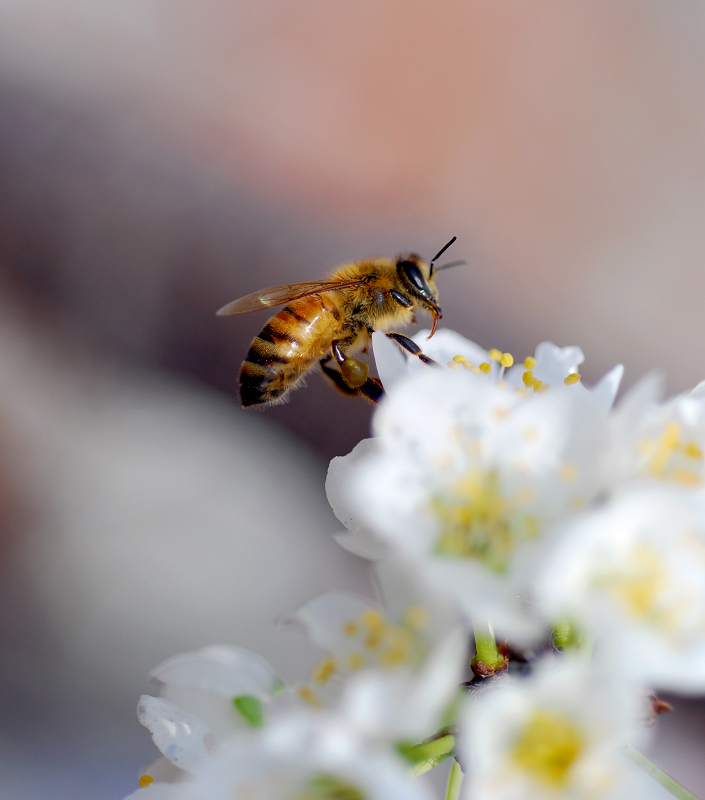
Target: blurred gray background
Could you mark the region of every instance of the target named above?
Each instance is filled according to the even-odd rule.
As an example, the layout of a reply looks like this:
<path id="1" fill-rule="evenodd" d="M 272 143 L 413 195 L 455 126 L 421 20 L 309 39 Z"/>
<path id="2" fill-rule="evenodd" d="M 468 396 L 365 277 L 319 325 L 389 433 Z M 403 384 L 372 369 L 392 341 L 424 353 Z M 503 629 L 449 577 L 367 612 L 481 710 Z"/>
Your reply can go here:
<path id="1" fill-rule="evenodd" d="M 542 339 L 584 347 L 588 383 L 617 362 L 626 364 L 626 385 L 651 368 L 665 369 L 674 392 L 705 378 L 702 311 L 705 279 L 705 10 L 700 0 L 457 1 L 359 0 L 355 3 L 116 0 L 0 0 L 0 773 L 0 793 L 8 797 L 118 798 L 134 789 L 139 766 L 154 753 L 133 715 L 149 669 L 168 655 L 214 642 L 238 642 L 262 651 L 287 678 L 300 675 L 311 660 L 294 635 L 274 628 L 274 618 L 324 588 L 371 588 L 365 567 L 330 543 L 338 524 L 326 506 L 322 483 L 328 458 L 348 451 L 368 430 L 370 408 L 337 395 L 317 375 L 285 405 L 260 414 L 241 412 L 236 401 L 239 364 L 267 315 L 216 320 L 215 308 L 263 286 L 315 279 L 347 260 L 414 250 L 428 258 L 454 234 L 453 256 L 469 264 L 440 278 L 444 323 L 483 344 L 525 357 Z M 705 792 L 700 701 L 688 701 L 659 726 L 658 758 L 695 791 Z"/>

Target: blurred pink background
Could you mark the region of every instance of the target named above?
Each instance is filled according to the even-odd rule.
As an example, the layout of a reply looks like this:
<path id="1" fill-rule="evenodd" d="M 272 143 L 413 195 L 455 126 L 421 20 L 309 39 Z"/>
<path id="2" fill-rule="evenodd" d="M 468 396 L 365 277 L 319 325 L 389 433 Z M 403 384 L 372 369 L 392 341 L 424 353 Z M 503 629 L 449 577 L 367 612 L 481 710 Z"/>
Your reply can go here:
<path id="1" fill-rule="evenodd" d="M 297 648 L 268 622 L 325 586 L 370 589 L 365 568 L 330 545 L 338 525 L 326 507 L 322 484 L 326 458 L 349 451 L 368 429 L 370 408 L 336 395 L 317 375 L 285 405 L 258 415 L 241 413 L 235 402 L 239 364 L 265 315 L 216 320 L 219 305 L 264 286 L 316 279 L 347 260 L 414 250 L 428 258 L 454 234 L 453 256 L 469 264 L 441 276 L 444 323 L 481 343 L 525 357 L 541 339 L 583 346 L 588 383 L 618 361 L 626 364 L 626 385 L 651 368 L 666 370 L 674 392 L 705 378 L 702 310 L 705 274 L 705 10 L 697 1 L 461 2 L 183 2 L 0 0 L 0 374 L 0 466 L 2 603 L 3 745 L 14 765 L 10 785 L 17 797 L 122 797 L 153 750 L 132 715 L 147 670 L 163 657 L 220 639 L 259 647 L 283 672 Z M 698 762 L 701 701 L 691 701 L 662 723 L 660 757 L 692 790 L 705 792 L 705 767 Z M 291 570 L 291 537 L 300 547 L 299 573 L 274 596 L 270 588 Z M 265 512 L 274 485 L 289 513 Z M 225 562 L 252 584 L 216 568 Z"/>

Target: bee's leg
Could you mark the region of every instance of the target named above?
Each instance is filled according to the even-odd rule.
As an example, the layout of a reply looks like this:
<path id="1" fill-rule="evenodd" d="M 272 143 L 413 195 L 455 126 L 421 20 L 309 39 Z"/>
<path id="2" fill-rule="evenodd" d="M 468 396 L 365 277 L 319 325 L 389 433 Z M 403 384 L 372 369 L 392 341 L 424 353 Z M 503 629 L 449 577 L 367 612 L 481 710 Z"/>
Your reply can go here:
<path id="1" fill-rule="evenodd" d="M 340 372 L 345 383 L 351 388 L 356 389 L 362 387 L 368 379 L 369 375 L 369 366 L 364 362 L 347 356 L 344 352 L 340 341 L 332 343 L 331 352 L 335 358 L 340 368 Z"/>
<path id="2" fill-rule="evenodd" d="M 328 362 L 332 359 L 330 354 L 319 360 L 319 364 L 324 374 L 332 381 L 336 388 L 344 394 L 351 397 L 358 395 L 358 389 L 350 387 L 344 381 L 340 371 L 328 366 Z"/>
<path id="3" fill-rule="evenodd" d="M 432 366 L 439 366 L 437 362 L 424 354 L 419 346 L 410 338 L 402 334 L 394 332 L 387 332 L 385 335 L 397 344 L 404 350 L 410 354 L 416 356 L 425 364 Z"/>
<path id="4" fill-rule="evenodd" d="M 327 363 L 331 358 L 330 354 L 319 361 L 320 366 L 323 372 L 333 383 L 336 388 L 344 394 L 351 397 L 357 396 L 361 396 L 369 400 L 374 403 L 378 403 L 384 394 L 384 391 L 380 382 L 377 378 L 366 377 L 361 385 L 354 387 L 349 385 L 342 372 L 332 368 Z M 348 361 L 354 361 L 354 359 L 346 359 L 343 355 L 343 360 L 340 366 Z M 336 352 L 336 361 L 339 355 Z"/>

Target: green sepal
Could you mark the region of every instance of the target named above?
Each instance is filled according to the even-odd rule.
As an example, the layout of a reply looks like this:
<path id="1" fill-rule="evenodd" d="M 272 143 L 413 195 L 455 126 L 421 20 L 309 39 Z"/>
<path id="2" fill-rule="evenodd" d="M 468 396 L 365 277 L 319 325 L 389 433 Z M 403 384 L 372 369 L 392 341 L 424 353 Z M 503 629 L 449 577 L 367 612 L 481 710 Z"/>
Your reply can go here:
<path id="1" fill-rule="evenodd" d="M 264 723 L 264 715 L 263 704 L 258 698 L 251 695 L 243 695 L 233 698 L 232 703 L 235 709 L 249 726 L 254 728 L 261 727 Z"/>
<path id="2" fill-rule="evenodd" d="M 582 637 L 577 626 L 568 620 L 563 620 L 554 624 L 553 629 L 553 643 L 555 647 L 565 650 L 576 649 L 582 644 Z"/>

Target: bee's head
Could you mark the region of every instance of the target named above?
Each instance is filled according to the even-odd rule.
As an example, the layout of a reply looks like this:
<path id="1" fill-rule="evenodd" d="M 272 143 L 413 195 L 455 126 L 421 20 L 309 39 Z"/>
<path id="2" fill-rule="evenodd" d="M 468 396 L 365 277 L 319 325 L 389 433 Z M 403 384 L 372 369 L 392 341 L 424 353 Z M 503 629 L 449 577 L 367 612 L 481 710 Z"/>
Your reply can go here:
<path id="1" fill-rule="evenodd" d="M 438 296 L 435 281 L 434 266 L 436 261 L 457 238 L 453 237 L 427 265 L 417 254 L 411 254 L 397 260 L 397 270 L 400 277 L 409 292 L 420 305 L 428 309 L 433 314 L 433 324 L 430 336 L 435 332 L 438 320 L 443 317 L 438 301 Z"/>

